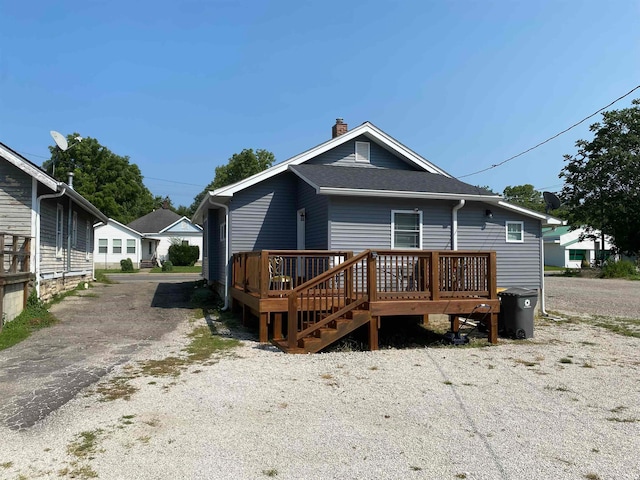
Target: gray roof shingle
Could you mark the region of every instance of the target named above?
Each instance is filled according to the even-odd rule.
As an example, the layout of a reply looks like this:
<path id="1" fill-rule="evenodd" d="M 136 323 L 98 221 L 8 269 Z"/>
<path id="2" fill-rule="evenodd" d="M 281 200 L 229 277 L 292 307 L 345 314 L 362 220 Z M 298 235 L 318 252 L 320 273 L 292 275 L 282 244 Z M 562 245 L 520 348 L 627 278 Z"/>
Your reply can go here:
<path id="1" fill-rule="evenodd" d="M 288 167 L 294 172 L 305 178 L 311 183 L 319 187 L 352 189 L 357 190 L 362 189 L 384 191 L 419 192 L 470 195 L 479 195 L 496 196 L 492 192 L 443 175 L 420 171 L 397 170 L 377 168 L 347 167 L 326 165 L 314 165 L 302 164 Z"/>
<path id="2" fill-rule="evenodd" d="M 131 222 L 127 226 L 141 233 L 157 233 L 174 223 L 183 217 L 168 209 L 161 208 L 139 218 Z"/>

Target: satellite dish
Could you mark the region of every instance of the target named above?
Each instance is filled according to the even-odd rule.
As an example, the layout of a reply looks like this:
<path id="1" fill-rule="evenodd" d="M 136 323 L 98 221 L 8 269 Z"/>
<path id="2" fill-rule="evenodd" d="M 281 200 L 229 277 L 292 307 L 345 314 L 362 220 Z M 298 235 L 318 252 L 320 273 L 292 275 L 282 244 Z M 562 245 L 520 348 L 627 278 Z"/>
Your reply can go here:
<path id="1" fill-rule="evenodd" d="M 549 213 L 550 210 L 558 209 L 561 205 L 561 201 L 554 193 L 545 191 L 543 193 L 543 197 L 545 202 L 546 208 L 546 213 Z"/>
<path id="2" fill-rule="evenodd" d="M 50 134 L 53 139 L 58 147 L 63 151 L 66 151 L 68 148 L 68 143 L 65 137 L 60 133 L 56 131 L 50 131 Z"/>

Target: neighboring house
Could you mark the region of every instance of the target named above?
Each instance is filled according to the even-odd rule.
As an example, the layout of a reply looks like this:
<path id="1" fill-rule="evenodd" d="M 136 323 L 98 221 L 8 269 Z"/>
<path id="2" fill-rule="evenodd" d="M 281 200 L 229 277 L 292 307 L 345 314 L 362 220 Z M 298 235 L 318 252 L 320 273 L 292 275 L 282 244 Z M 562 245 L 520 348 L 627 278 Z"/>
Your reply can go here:
<path id="1" fill-rule="evenodd" d="M 544 250 L 544 261 L 545 265 L 569 268 L 581 268 L 583 259 L 591 265 L 598 260 L 606 259 L 610 254 L 612 246 L 609 238 L 605 236 L 604 253 L 601 246 L 602 240 L 600 232 L 595 231 L 597 239 L 586 238 L 580 239 L 585 233 L 584 228 L 578 228 L 572 231 L 569 226 L 543 228 Z"/>
<path id="2" fill-rule="evenodd" d="M 19 236 L 30 239 L 30 258 L 27 264 L 39 297 L 44 300 L 50 299 L 54 294 L 75 288 L 79 283 L 93 279 L 93 225 L 98 221 L 107 222 L 107 217 L 88 201 L 74 190 L 71 181 L 67 184 L 57 181 L 31 162 L 5 145 L 0 143 L 0 231 L 12 238 Z"/>
<path id="3" fill-rule="evenodd" d="M 368 122 L 350 130 L 339 118 L 332 130 L 332 139 L 237 183 L 210 191 L 199 206 L 192 220 L 204 227 L 203 275 L 224 297 L 230 287 L 230 258 L 237 252 L 261 250 L 346 250 L 359 252 L 369 249 L 469 250 L 497 251 L 497 279 L 499 287 L 524 287 L 539 290 L 543 289 L 542 226 L 562 224 L 558 219 L 505 202 L 501 196 L 460 181 Z"/>
<path id="4" fill-rule="evenodd" d="M 203 239 L 202 228 L 198 225 L 193 223 L 187 218 L 169 210 L 166 202 L 162 208 L 154 211 L 129 223 L 128 227 L 142 234 L 141 250 L 143 261 L 152 260 L 159 262 L 168 259 L 168 251 L 173 241 L 199 247 L 199 261 L 202 261 Z"/>
<path id="5" fill-rule="evenodd" d="M 94 260 L 96 268 L 105 269 L 121 268 L 120 261 L 128 258 L 132 260 L 134 268 L 140 268 L 142 257 L 142 234 L 119 222 L 113 219 L 109 218 L 107 223 L 100 223 L 95 226 Z"/>

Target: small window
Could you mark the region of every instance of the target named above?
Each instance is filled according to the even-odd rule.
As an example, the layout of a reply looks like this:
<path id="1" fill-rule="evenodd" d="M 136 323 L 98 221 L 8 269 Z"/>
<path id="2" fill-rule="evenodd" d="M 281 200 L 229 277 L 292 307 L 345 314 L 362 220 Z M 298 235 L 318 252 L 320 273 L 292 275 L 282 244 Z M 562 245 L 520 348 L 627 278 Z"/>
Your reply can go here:
<path id="1" fill-rule="evenodd" d="M 127 254 L 135 254 L 136 252 L 136 243 L 135 239 L 127 239 L 126 244 L 126 248 Z"/>
<path id="2" fill-rule="evenodd" d="M 573 250 L 569 250 L 569 259 L 573 261 L 582 261 L 586 259 L 586 250 L 580 250 L 577 249 Z"/>
<path id="3" fill-rule="evenodd" d="M 85 256 L 86 260 L 90 260 L 91 246 L 91 230 L 90 223 L 88 220 L 85 225 Z"/>
<path id="4" fill-rule="evenodd" d="M 370 146 L 369 142 L 355 142 L 355 161 L 359 163 L 370 163 Z"/>
<path id="5" fill-rule="evenodd" d="M 391 226 L 392 233 L 391 244 L 391 248 L 402 249 L 422 249 L 422 211 L 392 211 Z"/>
<path id="6" fill-rule="evenodd" d="M 120 239 L 114 239 L 113 242 L 113 249 L 112 253 L 115 254 L 121 254 L 122 252 L 122 240 Z"/>
<path id="7" fill-rule="evenodd" d="M 149 242 L 148 247 L 148 253 L 150 256 L 153 252 L 153 247 L 151 242 Z"/>
<path id="8" fill-rule="evenodd" d="M 109 253 L 108 252 L 108 239 L 99 239 L 98 249 L 98 253 L 105 254 Z"/>
<path id="9" fill-rule="evenodd" d="M 506 221 L 506 242 L 511 243 L 524 243 L 524 235 L 523 233 L 524 229 L 524 225 L 522 221 Z"/>
<path id="10" fill-rule="evenodd" d="M 63 253 L 63 238 L 64 216 L 64 210 L 62 205 L 58 203 L 57 207 L 56 226 L 56 258 L 61 258 Z"/>
<path id="11" fill-rule="evenodd" d="M 220 225 L 219 233 L 220 231 L 219 239 L 221 242 L 225 241 L 226 237 L 226 222 L 222 222 Z"/>

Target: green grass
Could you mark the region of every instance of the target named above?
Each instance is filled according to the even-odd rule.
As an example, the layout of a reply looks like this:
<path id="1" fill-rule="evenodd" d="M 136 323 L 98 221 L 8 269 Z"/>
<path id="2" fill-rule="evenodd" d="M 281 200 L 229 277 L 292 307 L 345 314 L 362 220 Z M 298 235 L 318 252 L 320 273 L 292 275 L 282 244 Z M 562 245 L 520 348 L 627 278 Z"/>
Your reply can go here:
<path id="1" fill-rule="evenodd" d="M 564 271 L 565 269 L 565 267 L 564 267 L 545 265 L 544 267 L 544 271 Z"/>
<path id="2" fill-rule="evenodd" d="M 110 284 L 117 283 L 112 280 L 105 275 L 108 273 L 118 273 L 117 270 L 97 269 L 95 269 L 95 277 L 97 282 L 106 284 Z"/>
<path id="3" fill-rule="evenodd" d="M 174 265 L 171 271 L 163 272 L 161 267 L 155 267 L 151 269 L 151 273 L 202 273 L 202 266 L 197 265 L 191 266 L 176 266 Z"/>
<path id="4" fill-rule="evenodd" d="M 22 313 L 13 320 L 4 325 L 0 334 L 0 350 L 8 348 L 20 342 L 30 336 L 33 332 L 52 325 L 58 321 L 47 309 L 42 303 L 37 305 L 28 305 Z"/>

